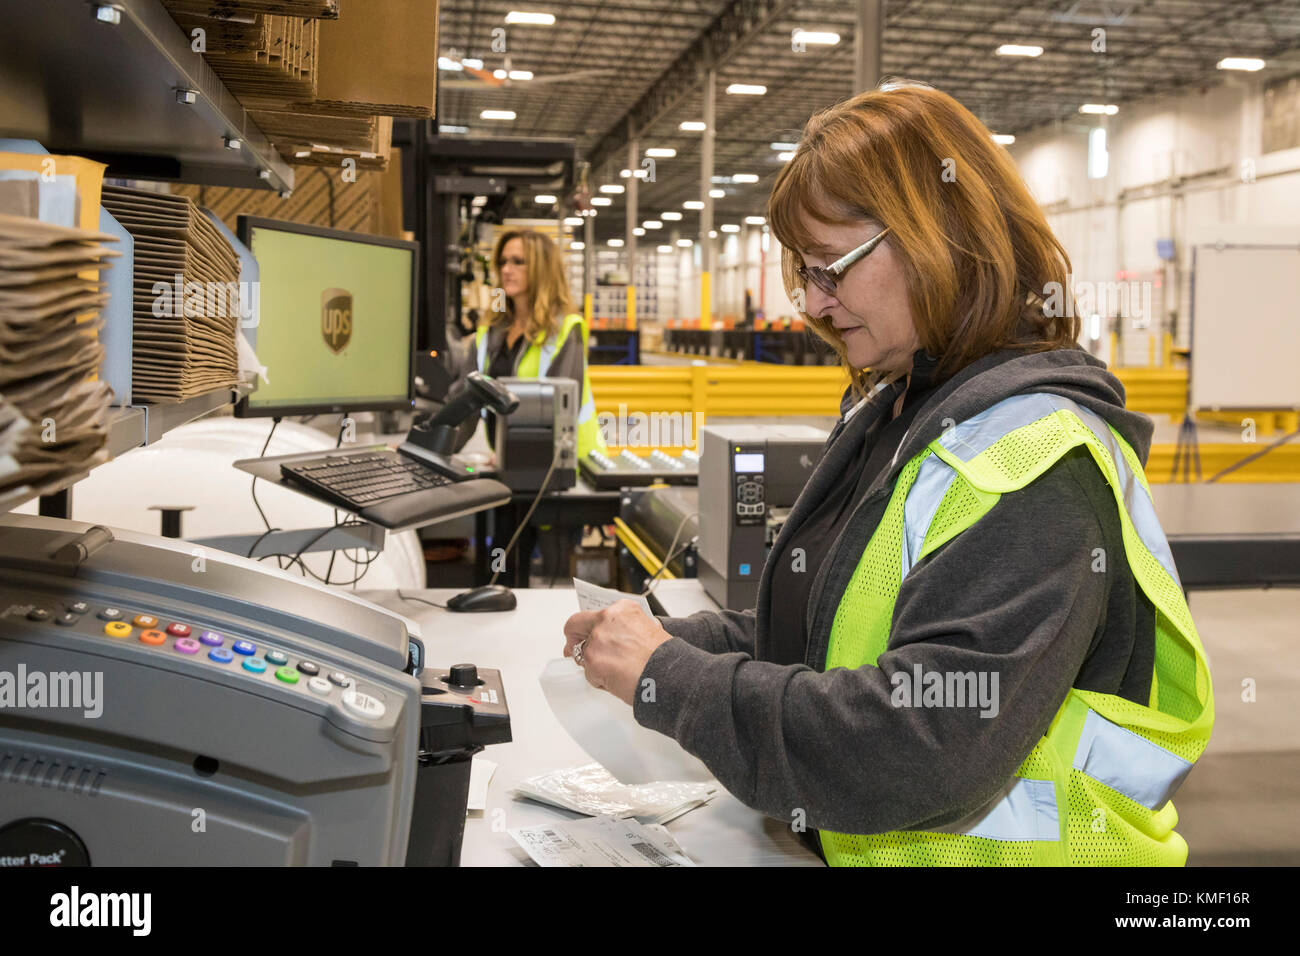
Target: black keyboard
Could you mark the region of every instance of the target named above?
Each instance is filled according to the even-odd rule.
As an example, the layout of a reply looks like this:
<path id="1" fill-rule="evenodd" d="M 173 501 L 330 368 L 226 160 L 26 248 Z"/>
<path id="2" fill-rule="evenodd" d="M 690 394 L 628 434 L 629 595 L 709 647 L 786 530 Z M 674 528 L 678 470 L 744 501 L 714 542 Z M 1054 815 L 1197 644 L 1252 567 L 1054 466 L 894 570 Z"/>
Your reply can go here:
<path id="1" fill-rule="evenodd" d="M 286 480 L 310 489 L 318 495 L 351 510 L 362 511 L 391 498 L 453 484 L 453 479 L 440 475 L 428 467 L 394 453 L 359 453 L 354 455 L 338 455 L 281 464 L 281 473 Z"/>

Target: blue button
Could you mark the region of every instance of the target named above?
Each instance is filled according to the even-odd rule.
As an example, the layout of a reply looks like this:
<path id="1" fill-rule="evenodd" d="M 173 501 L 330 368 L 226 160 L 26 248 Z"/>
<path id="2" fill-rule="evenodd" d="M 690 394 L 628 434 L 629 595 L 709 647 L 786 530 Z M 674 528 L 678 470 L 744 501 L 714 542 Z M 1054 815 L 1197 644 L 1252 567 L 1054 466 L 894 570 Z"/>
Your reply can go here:
<path id="1" fill-rule="evenodd" d="M 278 651 L 270 650 L 265 653 L 266 662 L 278 666 L 282 666 L 288 664 L 288 657 L 285 653 Z"/>
<path id="2" fill-rule="evenodd" d="M 743 563 L 739 565 L 739 575 L 749 575 L 751 571 L 751 565 L 747 563 Z"/>
<path id="3" fill-rule="evenodd" d="M 268 669 L 266 662 L 257 658 L 247 658 L 241 662 L 243 667 L 247 671 L 258 674 L 263 673 Z"/>
<path id="4" fill-rule="evenodd" d="M 219 663 L 230 663 L 233 659 L 233 654 L 228 649 L 222 648 L 214 648 L 208 652 L 209 659 Z"/>
<path id="5" fill-rule="evenodd" d="M 238 640 L 232 646 L 232 650 L 236 653 L 241 655 L 250 656 L 256 653 L 256 645 L 250 641 L 242 640 Z"/>

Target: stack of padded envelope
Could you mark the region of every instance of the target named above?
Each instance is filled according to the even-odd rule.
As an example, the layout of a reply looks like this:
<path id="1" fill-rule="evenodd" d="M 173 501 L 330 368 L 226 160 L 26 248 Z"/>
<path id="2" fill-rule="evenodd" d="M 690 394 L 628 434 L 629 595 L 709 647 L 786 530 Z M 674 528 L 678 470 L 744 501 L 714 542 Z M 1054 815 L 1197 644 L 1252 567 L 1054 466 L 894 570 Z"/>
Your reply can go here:
<path id="1" fill-rule="evenodd" d="M 112 390 L 97 376 L 104 351 L 97 334 L 100 324 L 98 313 L 107 299 L 98 275 L 115 253 L 100 244 L 115 238 L 24 217 L 0 215 L 0 496 L 31 497 L 61 488 L 107 458 L 107 416 Z"/>

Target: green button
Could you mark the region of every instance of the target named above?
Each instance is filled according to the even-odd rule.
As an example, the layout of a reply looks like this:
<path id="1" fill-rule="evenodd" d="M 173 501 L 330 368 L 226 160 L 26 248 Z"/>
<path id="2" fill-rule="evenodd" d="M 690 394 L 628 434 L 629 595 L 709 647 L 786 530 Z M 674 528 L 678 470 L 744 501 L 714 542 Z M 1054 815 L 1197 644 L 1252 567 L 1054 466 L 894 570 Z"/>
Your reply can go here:
<path id="1" fill-rule="evenodd" d="M 299 681 L 299 676 L 296 670 L 286 666 L 276 670 L 275 674 L 278 679 L 289 684 L 295 684 Z"/>

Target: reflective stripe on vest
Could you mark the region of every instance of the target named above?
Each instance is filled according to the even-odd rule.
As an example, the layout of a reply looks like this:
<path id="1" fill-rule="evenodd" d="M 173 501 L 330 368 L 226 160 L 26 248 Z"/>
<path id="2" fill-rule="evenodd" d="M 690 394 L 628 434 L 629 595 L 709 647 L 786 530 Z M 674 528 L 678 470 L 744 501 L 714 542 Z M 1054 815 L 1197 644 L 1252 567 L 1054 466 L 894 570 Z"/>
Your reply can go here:
<path id="1" fill-rule="evenodd" d="M 1110 454 L 1118 473 L 1124 504 L 1143 543 L 1181 589 L 1181 585 L 1167 540 L 1159 523 L 1149 493 L 1139 480 L 1114 434 L 1100 417 L 1072 401 L 1056 395 L 1035 393 L 1011 397 L 945 431 L 936 441 L 960 461 L 969 462 L 1009 432 L 1032 423 L 1058 410 L 1067 410 L 1075 414 L 1089 429 Z M 923 463 L 906 501 L 902 572 L 904 577 L 921 555 L 922 543 L 940 504 L 956 476 L 953 468 L 936 455 L 930 455 Z"/>
<path id="2" fill-rule="evenodd" d="M 825 667 L 873 665 L 888 648 L 894 602 L 905 577 L 923 557 L 986 515 L 1004 493 L 1025 487 L 1073 447 L 1086 446 L 1118 496 L 1126 552 L 1137 583 L 1156 607 L 1156 652 L 1149 705 L 1097 692 L 1071 689 L 1047 732 L 1008 783 L 984 807 L 954 823 L 933 829 L 858 836 L 822 832 L 829 862 L 1184 862 L 1186 846 L 1172 829 L 1176 818 L 1169 802 L 1205 745 L 1213 722 L 1213 700 L 1204 656 L 1136 455 L 1097 415 L 1060 396 L 1037 393 L 1010 398 L 947 431 L 903 467 L 886 511 L 841 599 L 832 628 Z M 1113 840 L 1090 813 L 1114 818 Z M 1144 809 L 1123 809 L 1110 790 Z M 1068 848 L 1059 846 L 1066 831 L 1075 833 Z"/>

